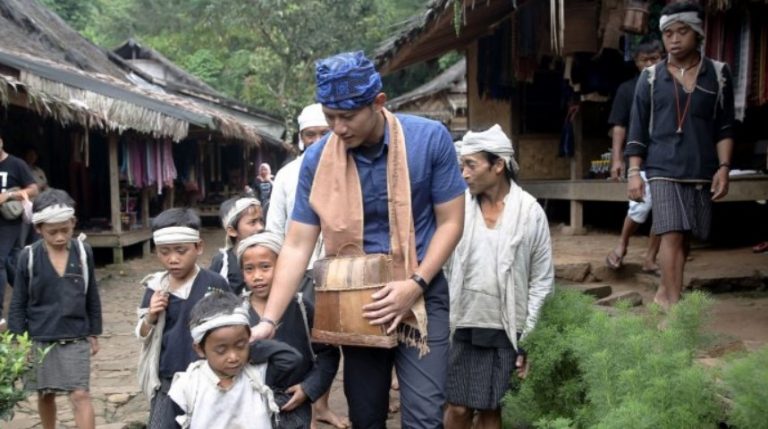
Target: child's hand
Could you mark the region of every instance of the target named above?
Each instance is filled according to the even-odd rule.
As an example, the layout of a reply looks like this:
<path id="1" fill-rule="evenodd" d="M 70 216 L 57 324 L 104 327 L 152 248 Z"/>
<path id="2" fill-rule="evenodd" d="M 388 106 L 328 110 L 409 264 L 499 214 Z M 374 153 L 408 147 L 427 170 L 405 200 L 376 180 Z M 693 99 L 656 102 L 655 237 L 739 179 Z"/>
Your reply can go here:
<path id="1" fill-rule="evenodd" d="M 166 310 L 169 302 L 169 297 L 168 293 L 160 291 L 155 291 L 152 296 L 150 302 L 149 308 L 147 316 L 147 321 L 151 324 L 155 324 L 157 321 L 158 315 Z"/>
<path id="2" fill-rule="evenodd" d="M 308 398 L 306 394 L 300 384 L 295 385 L 290 387 L 285 392 L 292 394 L 291 398 L 287 403 L 282 406 L 281 411 L 291 411 L 299 406 L 305 402 Z"/>
<path id="3" fill-rule="evenodd" d="M 91 355 L 93 356 L 97 354 L 100 349 L 98 341 L 98 338 L 95 336 L 94 336 L 87 337 L 91 347 Z"/>

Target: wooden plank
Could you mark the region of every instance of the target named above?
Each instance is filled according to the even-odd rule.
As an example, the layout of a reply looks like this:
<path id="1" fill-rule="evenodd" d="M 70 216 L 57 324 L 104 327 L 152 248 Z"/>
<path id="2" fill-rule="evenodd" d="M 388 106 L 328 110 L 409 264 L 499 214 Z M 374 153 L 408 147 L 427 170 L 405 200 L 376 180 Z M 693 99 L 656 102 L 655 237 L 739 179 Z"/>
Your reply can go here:
<path id="1" fill-rule="evenodd" d="M 597 180 L 576 180 L 572 181 L 562 180 L 534 180 L 528 181 L 522 180 L 520 183 L 523 188 L 537 198 L 542 199 L 569 200 L 627 202 L 627 182 L 616 182 L 599 179 Z M 759 176 L 750 178 L 731 178 L 729 189 L 729 193 L 722 201 L 724 202 L 768 200 L 768 177 Z"/>
<path id="2" fill-rule="evenodd" d="M 141 190 L 141 209 L 142 225 L 147 228 L 150 227 L 149 217 L 149 194 L 150 190 L 147 186 Z"/>
<path id="3" fill-rule="evenodd" d="M 112 225 L 112 232 L 119 235 L 122 231 L 119 195 L 119 178 L 118 155 L 118 135 L 115 133 L 110 133 L 108 137 L 108 151 L 109 173 L 110 197 L 110 217 Z"/>
<path id="4" fill-rule="evenodd" d="M 124 231 L 118 234 L 109 231 L 99 232 L 95 232 L 83 231 L 86 233 L 88 242 L 93 248 L 116 247 L 122 247 L 145 242 L 151 239 L 152 234 L 150 228 L 141 228 L 128 231 Z"/>

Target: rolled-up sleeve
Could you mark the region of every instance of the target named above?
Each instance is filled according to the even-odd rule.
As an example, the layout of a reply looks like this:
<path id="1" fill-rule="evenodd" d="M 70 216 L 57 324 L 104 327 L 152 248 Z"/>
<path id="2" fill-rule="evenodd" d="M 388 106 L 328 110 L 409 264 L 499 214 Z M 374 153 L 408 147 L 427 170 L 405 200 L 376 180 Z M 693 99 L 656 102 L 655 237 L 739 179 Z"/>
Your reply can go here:
<path id="1" fill-rule="evenodd" d="M 651 112 L 650 101 L 650 85 L 648 81 L 648 68 L 641 73 L 636 85 L 631 108 L 629 130 L 627 137 L 627 142 L 624 155 L 628 157 L 637 156 L 645 158 L 650 140 L 649 124 Z"/>

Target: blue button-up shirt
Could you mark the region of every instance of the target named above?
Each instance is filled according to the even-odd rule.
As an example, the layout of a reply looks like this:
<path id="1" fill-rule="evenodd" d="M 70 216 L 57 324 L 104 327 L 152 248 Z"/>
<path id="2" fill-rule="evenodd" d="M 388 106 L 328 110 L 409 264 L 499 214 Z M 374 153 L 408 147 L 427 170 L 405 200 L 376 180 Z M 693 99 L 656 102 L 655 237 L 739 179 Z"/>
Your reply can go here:
<path id="1" fill-rule="evenodd" d="M 625 155 L 644 157 L 645 172 L 650 180 L 661 179 L 684 181 L 711 181 L 719 165 L 716 145 L 720 140 L 733 137 L 734 103 L 732 80 L 727 65 L 723 69 L 724 82 L 721 90 L 713 63 L 708 58 L 703 58 L 694 90 L 690 95 L 690 106 L 685 115 L 681 133 L 677 133 L 678 123 L 678 107 L 682 115 L 689 95 L 678 82 L 676 86 L 666 66 L 666 60 L 657 64 L 653 89 L 648 80 L 648 69 L 644 70 L 638 80 L 635 91 Z M 678 94 L 676 107 L 675 90 Z"/>
<path id="2" fill-rule="evenodd" d="M 456 162 L 456 154 L 449 131 L 438 122 L 414 116 L 398 114 L 405 138 L 412 197 L 412 206 L 418 258 L 422 261 L 436 228 L 434 206 L 451 200 L 463 194 L 466 186 Z M 390 247 L 387 196 L 387 156 L 389 140 L 389 127 L 385 127 L 384 143 L 379 152 L 370 157 L 365 157 L 356 149 L 352 149 L 361 185 L 364 213 L 364 249 L 366 253 L 389 253 Z M 309 205 L 309 197 L 320 156 L 328 140 L 329 135 L 307 149 L 301 167 L 292 219 L 305 224 L 320 225 L 319 218 Z"/>

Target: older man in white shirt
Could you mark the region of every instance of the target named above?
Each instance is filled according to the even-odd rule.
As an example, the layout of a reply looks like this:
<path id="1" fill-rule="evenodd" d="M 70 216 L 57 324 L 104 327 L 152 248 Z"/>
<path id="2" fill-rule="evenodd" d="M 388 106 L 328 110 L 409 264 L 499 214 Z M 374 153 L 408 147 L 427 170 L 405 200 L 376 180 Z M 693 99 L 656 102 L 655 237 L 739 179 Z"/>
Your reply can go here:
<path id="1" fill-rule="evenodd" d="M 447 388 L 445 428 L 471 428 L 475 412 L 478 413 L 474 428 L 501 428 L 501 401 L 508 388 L 513 371 L 524 378 L 528 363 L 518 343 L 534 326 L 545 298 L 553 292 L 554 278 L 551 243 L 546 215 L 534 197 L 521 189 L 515 181 L 519 168 L 515 160 L 512 144 L 498 124 L 483 132 L 469 132 L 458 145 L 462 171 L 468 186 L 465 210 L 464 234 L 446 268 L 451 294 L 451 326 L 453 331 Z"/>

